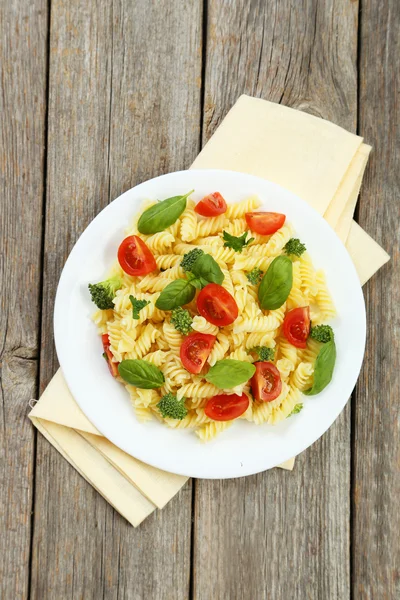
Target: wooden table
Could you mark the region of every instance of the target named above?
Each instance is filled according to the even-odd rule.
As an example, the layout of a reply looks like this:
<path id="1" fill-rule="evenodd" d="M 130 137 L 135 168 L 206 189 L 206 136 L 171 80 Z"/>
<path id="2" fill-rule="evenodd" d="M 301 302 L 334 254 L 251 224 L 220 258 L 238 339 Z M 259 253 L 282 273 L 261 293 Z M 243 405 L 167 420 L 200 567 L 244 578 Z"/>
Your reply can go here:
<path id="1" fill-rule="evenodd" d="M 400 6 L 398 0 L 131 0 L 95 2 L 91 0 L 0 0 L 0 200 L 1 206 L 0 319 L 1 385 L 0 423 L 0 599 L 93 599 L 310 600 L 400 599 L 399 348 L 400 99 L 399 94 L 400 44 Z M 33 428 L 26 417 L 30 398 L 38 398 L 57 368 L 52 323 L 54 297 L 59 274 L 77 237 L 107 203 L 135 184 L 161 173 L 187 168 L 241 93 L 262 97 L 321 116 L 362 135 L 373 148 L 356 216 L 361 225 L 392 255 L 392 260 L 365 287 L 368 321 L 367 350 L 362 373 L 350 403 L 326 435 L 299 457 L 293 473 L 275 470 L 237 481 L 190 481 L 165 509 L 152 514 L 137 530 L 128 525 Z"/>

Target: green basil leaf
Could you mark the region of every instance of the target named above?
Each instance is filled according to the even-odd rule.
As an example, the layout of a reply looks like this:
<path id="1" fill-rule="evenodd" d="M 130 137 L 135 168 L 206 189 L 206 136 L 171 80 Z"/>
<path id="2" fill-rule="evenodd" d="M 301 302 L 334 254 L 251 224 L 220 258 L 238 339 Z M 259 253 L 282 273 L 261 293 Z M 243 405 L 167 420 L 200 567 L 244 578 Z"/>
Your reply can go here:
<path id="1" fill-rule="evenodd" d="M 203 285 L 207 285 L 209 283 L 215 283 L 220 284 L 224 281 L 224 276 L 222 271 L 218 264 L 212 256 L 208 254 L 201 254 L 194 263 L 191 269 L 192 274 L 197 278 L 200 279 Z"/>
<path id="2" fill-rule="evenodd" d="M 166 199 L 152 206 L 143 212 L 138 222 L 138 229 L 141 234 L 151 234 L 163 231 L 173 224 L 180 216 L 186 208 L 186 203 L 187 197 L 195 190 L 193 190 L 182 196 L 177 196 Z"/>
<path id="3" fill-rule="evenodd" d="M 260 284 L 258 292 L 258 296 L 261 308 L 272 310 L 278 309 L 285 302 L 289 295 L 292 287 L 293 279 L 293 269 L 291 260 L 286 256 L 281 255 L 275 258 L 270 265 Z"/>
<path id="4" fill-rule="evenodd" d="M 213 365 L 205 376 L 206 380 L 221 389 L 229 389 L 246 382 L 253 376 L 256 370 L 255 366 L 248 362 L 230 359 L 226 359 L 218 361 Z"/>
<path id="5" fill-rule="evenodd" d="M 187 272 L 187 277 L 189 282 L 190 280 L 191 285 L 195 286 L 198 290 L 200 290 L 209 282 L 207 282 L 204 283 L 201 278 L 197 278 L 193 273 L 189 272 Z"/>
<path id="6" fill-rule="evenodd" d="M 168 284 L 161 293 L 155 304 L 156 307 L 162 310 L 170 310 L 184 305 L 190 302 L 194 298 L 196 291 L 195 287 L 191 283 L 191 282 L 185 279 L 177 279 Z"/>
<path id="7" fill-rule="evenodd" d="M 156 367 L 150 363 L 144 360 L 136 359 L 133 360 L 130 359 L 124 360 L 118 365 L 118 370 L 121 377 L 128 383 L 142 389 L 153 389 L 161 387 L 165 381 L 163 373 Z"/>
<path id="8" fill-rule="evenodd" d="M 224 248 L 225 247 L 231 248 L 237 252 L 241 253 L 244 247 L 250 244 L 256 238 L 249 238 L 247 241 L 246 239 L 249 232 L 248 231 L 244 232 L 241 236 L 234 236 L 225 231 L 223 231 Z"/>
<path id="9" fill-rule="evenodd" d="M 313 386 L 308 390 L 303 393 L 307 395 L 315 395 L 321 392 L 330 382 L 332 378 L 336 359 L 336 346 L 334 340 L 332 340 L 322 346 L 317 356 L 314 369 L 314 379 Z"/>

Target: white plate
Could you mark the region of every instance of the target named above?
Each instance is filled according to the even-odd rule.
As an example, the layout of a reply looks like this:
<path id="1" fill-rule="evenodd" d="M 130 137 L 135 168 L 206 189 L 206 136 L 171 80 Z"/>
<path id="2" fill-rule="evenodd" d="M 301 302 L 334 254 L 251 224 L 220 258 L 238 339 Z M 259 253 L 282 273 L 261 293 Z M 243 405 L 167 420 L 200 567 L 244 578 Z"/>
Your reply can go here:
<path id="1" fill-rule="evenodd" d="M 193 170 L 167 174 L 141 184 L 118 197 L 96 217 L 78 240 L 67 261 L 61 276 L 56 297 L 54 320 L 55 339 L 58 357 L 68 386 L 81 409 L 98 430 L 114 444 L 141 461 L 170 472 L 201 478 L 229 478 L 252 474 L 268 469 L 300 453 L 318 439 L 332 424 L 344 407 L 355 385 L 362 363 L 366 333 L 364 300 L 357 274 L 345 247 L 324 219 L 297 196 L 273 183 L 243 173 L 215 170 Z M 304 398 L 304 410 L 276 426 L 264 425 L 259 426 L 240 420 L 209 444 L 202 444 L 191 430 L 172 430 L 156 421 L 141 424 L 136 419 L 125 388 L 110 377 L 102 352 L 101 342 L 90 316 L 95 310 L 88 293 L 88 282 L 101 281 L 116 258 L 117 249 L 142 200 L 147 198 L 162 199 L 184 193 L 195 188 L 192 198 L 198 200 L 217 189 L 230 202 L 235 202 L 254 194 L 259 194 L 265 210 L 284 212 L 294 225 L 297 236 L 306 244 L 316 268 L 323 268 L 339 315 L 334 325 L 337 348 L 337 360 L 332 382 L 320 395 Z"/>

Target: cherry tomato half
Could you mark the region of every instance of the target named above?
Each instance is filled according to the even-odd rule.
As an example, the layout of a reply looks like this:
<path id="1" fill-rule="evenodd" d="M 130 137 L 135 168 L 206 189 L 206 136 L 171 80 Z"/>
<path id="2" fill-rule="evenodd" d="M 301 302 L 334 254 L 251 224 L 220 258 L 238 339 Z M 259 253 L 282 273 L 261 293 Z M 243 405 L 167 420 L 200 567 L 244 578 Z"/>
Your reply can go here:
<path id="1" fill-rule="evenodd" d="M 271 212 L 251 212 L 245 214 L 246 221 L 249 228 L 253 231 L 261 235 L 270 235 L 274 233 L 282 227 L 287 217 L 283 214 Z"/>
<path id="2" fill-rule="evenodd" d="M 310 330 L 310 308 L 308 306 L 292 309 L 286 314 L 283 325 L 283 333 L 287 340 L 294 346 L 298 348 L 306 348 L 306 343 Z"/>
<path id="3" fill-rule="evenodd" d="M 232 295 L 219 284 L 210 283 L 201 290 L 197 298 L 197 307 L 201 315 L 209 322 L 217 326 L 227 326 L 234 322 L 238 315 L 238 307 L 235 300 Z"/>
<path id="4" fill-rule="evenodd" d="M 203 198 L 195 207 L 195 212 L 202 216 L 209 217 L 216 216 L 224 213 L 227 209 L 227 205 L 225 200 L 219 192 L 215 192 Z"/>
<path id="5" fill-rule="evenodd" d="M 180 358 L 185 369 L 191 373 L 196 374 L 201 371 L 213 347 L 216 337 L 212 335 L 194 332 L 185 337 L 180 348 Z"/>
<path id="6" fill-rule="evenodd" d="M 211 419 L 218 421 L 228 421 L 240 417 L 247 409 L 249 405 L 249 397 L 245 394 L 240 395 L 234 394 L 223 394 L 214 396 L 208 400 L 204 410 L 206 415 Z"/>
<path id="7" fill-rule="evenodd" d="M 124 239 L 118 249 L 118 260 L 121 267 L 128 275 L 135 276 L 146 275 L 157 268 L 155 258 L 143 240 L 137 236 L 133 235 Z"/>
<path id="8" fill-rule="evenodd" d="M 111 374 L 114 378 L 118 376 L 118 364 L 120 363 L 113 362 L 114 359 L 110 349 L 109 337 L 107 333 L 102 335 L 102 340 L 104 352 L 106 356 L 105 356 L 109 370 Z"/>
<path id="9" fill-rule="evenodd" d="M 270 362 L 257 362 L 253 364 L 256 366 L 256 371 L 251 380 L 252 393 L 256 400 L 267 402 L 271 401 L 277 398 L 281 392 L 282 388 L 282 383 L 280 373 L 274 364 Z"/>

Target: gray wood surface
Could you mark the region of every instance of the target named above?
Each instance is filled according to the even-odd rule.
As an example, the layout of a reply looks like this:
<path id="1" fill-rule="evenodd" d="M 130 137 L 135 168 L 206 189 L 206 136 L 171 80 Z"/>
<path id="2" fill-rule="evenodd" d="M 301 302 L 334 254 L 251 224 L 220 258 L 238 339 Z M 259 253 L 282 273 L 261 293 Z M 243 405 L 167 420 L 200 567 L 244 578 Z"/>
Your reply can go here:
<path id="1" fill-rule="evenodd" d="M 194 597 L 222 599 L 228 596 L 240 599 L 313 598 L 332 600 L 348 598 L 350 591 L 350 406 L 318 443 L 299 457 L 293 474 L 276 469 L 253 477 L 223 482 L 196 481 L 194 564 Z M 356 83 L 357 41 L 357 5 L 346 1 L 294 3 L 286 2 L 246 2 L 233 3 L 210 2 L 208 13 L 204 133 L 207 140 L 237 97 L 244 93 L 283 103 L 335 121 L 355 132 L 357 119 Z M 327 60 L 331 56 L 337 56 L 340 60 Z"/>
<path id="2" fill-rule="evenodd" d="M 400 495 L 398 402 L 399 398 L 399 221 L 399 46 L 400 6 L 396 0 L 302 0 L 192 0 L 128 1 L 0 0 L 0 539 L 0 600 L 129 599 L 339 600 L 392 599 L 400 597 L 400 559 L 398 499 Z M 57 368 L 52 329 L 54 296 L 59 275 L 73 244 L 92 218 L 112 199 L 139 182 L 165 172 L 187 168 L 240 94 L 247 93 L 315 113 L 362 135 L 375 146 L 365 180 L 359 212 L 360 223 L 392 254 L 392 260 L 366 287 L 369 337 L 366 360 L 353 399 L 328 433 L 298 459 L 293 473 L 277 470 L 238 480 L 190 482 L 166 508 L 151 515 L 137 530 L 128 525 L 31 426 L 26 418 L 28 400 L 44 389 Z"/>
<path id="3" fill-rule="evenodd" d="M 40 385 L 43 390 L 57 367 L 52 338 L 52 315 L 56 283 L 69 252 L 81 232 L 108 201 L 143 180 L 165 171 L 190 165 L 199 147 L 201 51 L 201 3 L 174 2 L 134 3 L 85 3 L 77 1 L 51 3 L 47 195 L 44 249 L 42 344 Z M 96 600 L 100 598 L 187 598 L 189 591 L 192 494 L 190 484 L 162 511 L 149 517 L 140 528 L 134 529 L 105 502 L 40 435 L 38 439 L 31 596 L 38 600 L 70 597 Z"/>
<path id="4" fill-rule="evenodd" d="M 365 287 L 366 306 L 369 317 L 365 360 L 357 387 L 354 407 L 353 456 L 354 464 L 352 496 L 353 501 L 352 553 L 354 598 L 389 599 L 400 598 L 400 546 L 399 542 L 400 522 L 399 500 L 400 496 L 400 428 L 399 411 L 400 389 L 400 314 L 399 295 L 400 251 L 400 100 L 399 80 L 400 66 L 400 7 L 396 0 L 378 3 L 373 0 L 364 0 L 361 16 L 359 124 L 360 130 L 374 148 L 363 186 L 359 208 L 359 223 L 391 253 L 392 260 Z"/>
<path id="5" fill-rule="evenodd" d="M 38 365 L 41 240 L 44 165 L 44 144 L 46 97 L 46 64 L 47 8 L 44 0 L 35 0 L 25 5 L 15 0 L 0 3 L 0 283 L 0 599 L 26 598 L 28 594 L 32 499 L 34 480 L 34 431 L 26 418 L 29 400 L 37 395 L 37 377 Z"/>

